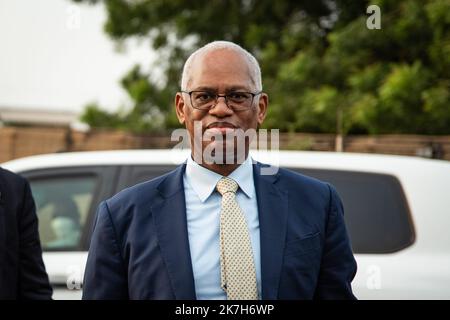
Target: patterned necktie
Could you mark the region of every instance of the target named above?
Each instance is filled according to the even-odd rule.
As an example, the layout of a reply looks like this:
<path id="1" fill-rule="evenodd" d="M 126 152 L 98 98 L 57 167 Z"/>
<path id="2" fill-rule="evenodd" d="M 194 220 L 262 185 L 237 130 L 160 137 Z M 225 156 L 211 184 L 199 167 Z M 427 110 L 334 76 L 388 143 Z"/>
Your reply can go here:
<path id="1" fill-rule="evenodd" d="M 222 201 L 220 221 L 220 254 L 221 276 L 221 287 L 227 294 L 227 300 L 257 300 L 258 296 L 256 274 L 250 237 L 244 215 L 236 200 L 236 192 L 238 188 L 238 184 L 232 179 L 224 176 L 217 184 L 217 190 L 222 196 Z"/>

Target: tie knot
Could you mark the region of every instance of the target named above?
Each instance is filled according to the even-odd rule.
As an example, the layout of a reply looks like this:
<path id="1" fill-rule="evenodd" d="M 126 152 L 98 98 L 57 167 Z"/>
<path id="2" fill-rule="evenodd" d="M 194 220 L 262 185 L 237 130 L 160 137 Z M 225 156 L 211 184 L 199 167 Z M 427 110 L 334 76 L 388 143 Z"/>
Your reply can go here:
<path id="1" fill-rule="evenodd" d="M 220 179 L 216 187 L 218 192 L 222 195 L 223 195 L 228 192 L 236 193 L 238 186 L 237 182 L 232 179 L 227 177 L 224 177 Z"/>

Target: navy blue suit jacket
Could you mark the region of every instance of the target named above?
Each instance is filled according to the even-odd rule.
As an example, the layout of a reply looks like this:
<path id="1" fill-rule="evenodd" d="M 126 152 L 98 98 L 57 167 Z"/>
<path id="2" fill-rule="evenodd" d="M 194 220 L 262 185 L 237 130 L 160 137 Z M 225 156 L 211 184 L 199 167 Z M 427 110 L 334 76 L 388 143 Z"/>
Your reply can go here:
<path id="1" fill-rule="evenodd" d="M 38 220 L 36 215 L 34 202 L 28 182 L 23 178 L 11 172 L 0 168 L 0 300 L 5 299 L 51 299 L 52 291 L 42 258 L 42 253 L 38 230 Z"/>
<path id="2" fill-rule="evenodd" d="M 100 204 L 93 232 L 85 274 L 83 293 L 83 299 L 196 299 L 188 239 L 183 178 L 185 164 L 168 174 L 124 190 L 112 198 Z M 355 299 L 350 286 L 356 272 L 356 267 L 343 217 L 343 208 L 339 196 L 331 185 L 281 168 L 276 175 L 260 175 L 262 164 L 255 164 L 254 169 L 254 179 L 258 206 L 260 229 L 262 288 L 262 299 Z"/>

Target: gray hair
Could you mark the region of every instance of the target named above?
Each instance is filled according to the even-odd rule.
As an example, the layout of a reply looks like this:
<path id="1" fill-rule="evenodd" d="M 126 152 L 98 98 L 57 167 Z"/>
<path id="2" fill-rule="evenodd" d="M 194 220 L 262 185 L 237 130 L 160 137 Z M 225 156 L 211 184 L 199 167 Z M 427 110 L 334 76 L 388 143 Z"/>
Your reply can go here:
<path id="1" fill-rule="evenodd" d="M 232 42 L 226 41 L 213 41 L 198 49 L 192 53 L 186 61 L 184 65 L 181 80 L 181 89 L 186 90 L 188 85 L 189 77 L 192 67 L 194 61 L 197 57 L 213 51 L 224 49 L 231 50 L 240 54 L 247 60 L 250 71 L 250 75 L 256 86 L 256 91 L 261 91 L 262 87 L 261 70 L 258 62 L 254 56 L 249 52 L 240 46 Z"/>

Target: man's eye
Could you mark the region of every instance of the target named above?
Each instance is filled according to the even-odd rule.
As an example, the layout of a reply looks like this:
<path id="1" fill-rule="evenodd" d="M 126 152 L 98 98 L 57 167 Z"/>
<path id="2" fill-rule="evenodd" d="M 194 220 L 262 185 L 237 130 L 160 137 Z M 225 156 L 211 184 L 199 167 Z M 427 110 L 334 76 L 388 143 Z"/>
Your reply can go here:
<path id="1" fill-rule="evenodd" d="M 249 95 L 247 93 L 237 92 L 233 92 L 235 93 L 231 93 L 228 95 L 230 99 L 237 101 L 243 101 L 247 99 L 248 99 Z"/>
<path id="2" fill-rule="evenodd" d="M 204 92 L 206 93 L 197 93 L 195 96 L 195 100 L 202 101 L 208 101 L 212 100 L 214 96 L 213 94 L 208 93 Z"/>

